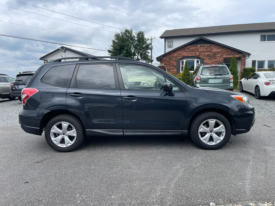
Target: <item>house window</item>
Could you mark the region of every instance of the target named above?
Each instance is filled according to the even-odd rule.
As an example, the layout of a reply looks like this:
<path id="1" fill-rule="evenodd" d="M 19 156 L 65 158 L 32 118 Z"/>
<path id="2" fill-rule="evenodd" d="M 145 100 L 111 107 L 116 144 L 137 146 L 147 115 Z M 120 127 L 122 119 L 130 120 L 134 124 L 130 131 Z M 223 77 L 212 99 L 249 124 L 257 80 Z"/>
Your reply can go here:
<path id="1" fill-rule="evenodd" d="M 257 69 L 264 69 L 264 67 L 265 61 L 257 61 Z"/>
<path id="2" fill-rule="evenodd" d="M 169 48 L 173 48 L 173 40 L 167 40 L 167 47 Z"/>
<path id="3" fill-rule="evenodd" d="M 275 41 L 275 34 L 270 34 L 272 35 L 261 35 L 260 37 L 260 41 Z"/>
<path id="4" fill-rule="evenodd" d="M 181 60 L 180 72 L 183 72 L 184 70 L 185 64 L 187 64 L 189 68 L 190 73 L 191 72 L 194 72 L 195 68 L 200 65 L 200 60 L 198 59 L 184 59 L 186 60 Z"/>
<path id="5" fill-rule="evenodd" d="M 275 68 L 275 60 L 271 60 L 271 62 L 269 59 L 268 64 L 268 68 Z"/>

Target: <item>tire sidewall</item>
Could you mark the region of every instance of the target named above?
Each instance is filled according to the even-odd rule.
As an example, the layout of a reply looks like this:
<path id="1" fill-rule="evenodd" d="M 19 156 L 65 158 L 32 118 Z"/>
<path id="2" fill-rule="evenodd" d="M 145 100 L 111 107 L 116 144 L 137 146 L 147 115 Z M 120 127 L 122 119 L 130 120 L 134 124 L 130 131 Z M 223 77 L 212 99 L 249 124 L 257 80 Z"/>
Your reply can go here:
<path id="1" fill-rule="evenodd" d="M 241 93 L 243 91 L 243 87 L 241 82 L 239 85 L 239 89 Z"/>
<path id="2" fill-rule="evenodd" d="M 204 113 L 196 117 L 194 121 L 192 122 L 190 134 L 193 141 L 197 146 L 203 149 L 213 150 L 222 148 L 225 144 L 226 145 L 229 140 L 231 136 L 231 126 L 228 120 L 222 115 L 218 113 L 214 112 L 206 112 L 208 113 Z M 206 119 L 216 119 L 223 123 L 224 126 L 226 130 L 226 133 L 224 139 L 219 143 L 215 145 L 208 145 L 203 142 L 200 138 L 198 132 L 200 126 Z"/>
<path id="3" fill-rule="evenodd" d="M 84 135 L 83 128 L 80 122 L 74 117 L 70 115 L 59 115 L 50 120 L 47 125 L 45 129 L 45 138 L 49 146 L 55 150 L 61 152 L 70 152 L 77 149 L 82 144 L 84 139 Z M 76 130 L 77 134 L 77 137 L 75 141 L 71 146 L 67 147 L 60 147 L 55 144 L 51 139 L 50 134 L 51 129 L 53 125 L 61 121 L 65 121 L 73 125 Z"/>
<path id="4" fill-rule="evenodd" d="M 261 97 L 261 92 L 259 87 L 257 86 L 255 89 L 255 97 L 256 99 L 260 99 Z M 256 95 L 257 91 L 256 93 L 257 89 L 259 90 L 259 95 L 258 93 L 259 96 Z"/>

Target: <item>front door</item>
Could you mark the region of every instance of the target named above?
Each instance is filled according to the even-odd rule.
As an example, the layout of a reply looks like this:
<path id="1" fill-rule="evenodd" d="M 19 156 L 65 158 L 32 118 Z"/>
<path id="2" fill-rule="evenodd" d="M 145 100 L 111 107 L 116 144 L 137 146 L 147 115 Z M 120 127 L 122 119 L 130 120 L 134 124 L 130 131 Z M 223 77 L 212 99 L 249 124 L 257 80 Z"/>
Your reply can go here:
<path id="1" fill-rule="evenodd" d="M 118 64 L 119 69 L 118 72 L 120 80 L 123 110 L 123 127 L 125 135 L 156 134 L 156 135 L 175 134 L 181 134 L 182 132 L 185 116 L 185 94 L 177 84 L 167 79 L 164 75 L 153 68 L 141 65 L 133 64 Z M 161 88 L 164 82 L 169 81 L 174 84 L 175 96 L 168 96 Z"/>
<path id="2" fill-rule="evenodd" d="M 73 82 L 67 92 L 67 104 L 68 110 L 80 116 L 86 129 L 86 135 L 122 135 L 122 113 L 121 96 L 116 73 L 113 67 L 113 64 L 101 63 L 99 64 L 84 64 L 78 66 L 73 78 Z"/>

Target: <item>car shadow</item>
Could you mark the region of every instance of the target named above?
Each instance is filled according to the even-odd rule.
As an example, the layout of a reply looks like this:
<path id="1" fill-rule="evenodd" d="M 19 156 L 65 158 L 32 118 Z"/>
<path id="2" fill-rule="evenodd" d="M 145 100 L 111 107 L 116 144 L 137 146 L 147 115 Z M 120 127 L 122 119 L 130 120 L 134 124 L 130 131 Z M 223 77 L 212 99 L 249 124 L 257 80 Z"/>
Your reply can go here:
<path id="1" fill-rule="evenodd" d="M 19 101 L 16 99 L 12 100 L 6 99 L 0 99 L 0 103 L 2 103 L 10 101 Z"/>
<path id="2" fill-rule="evenodd" d="M 96 148 L 105 147 L 103 148 L 110 147 L 133 147 L 148 146 L 157 147 L 159 146 L 164 147 L 162 146 L 173 147 L 175 146 L 180 147 L 191 148 L 195 147 L 190 137 L 186 136 L 92 136 L 94 137 L 90 137 L 86 138 L 82 146 L 81 145 L 81 150 L 85 149 Z"/>

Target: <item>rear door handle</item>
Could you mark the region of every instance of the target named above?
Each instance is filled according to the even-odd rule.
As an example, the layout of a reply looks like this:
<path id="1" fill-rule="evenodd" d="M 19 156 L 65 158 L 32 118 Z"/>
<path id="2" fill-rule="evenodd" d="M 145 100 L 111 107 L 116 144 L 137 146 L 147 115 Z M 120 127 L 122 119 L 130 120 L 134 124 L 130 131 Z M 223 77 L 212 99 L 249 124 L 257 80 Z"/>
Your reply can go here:
<path id="1" fill-rule="evenodd" d="M 68 95 L 71 95 L 69 96 L 78 97 L 82 97 L 84 95 L 81 93 L 73 93 Z"/>
<path id="2" fill-rule="evenodd" d="M 134 101 L 138 100 L 137 99 L 137 97 L 135 96 L 130 95 L 123 97 L 125 100 Z"/>

